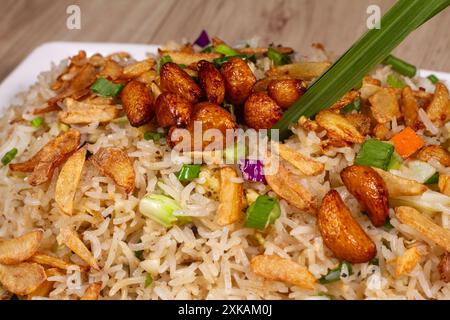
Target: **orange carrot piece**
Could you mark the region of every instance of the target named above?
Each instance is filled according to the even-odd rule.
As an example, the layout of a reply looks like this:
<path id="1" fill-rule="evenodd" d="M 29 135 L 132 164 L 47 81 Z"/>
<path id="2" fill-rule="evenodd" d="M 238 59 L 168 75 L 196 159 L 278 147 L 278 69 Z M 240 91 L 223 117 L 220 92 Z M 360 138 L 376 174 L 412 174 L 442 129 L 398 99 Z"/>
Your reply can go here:
<path id="1" fill-rule="evenodd" d="M 395 150 L 403 159 L 407 158 L 413 154 L 424 146 L 424 140 L 419 136 L 416 133 L 411 127 L 407 127 L 400 132 L 392 137 L 390 141 L 394 144 Z"/>

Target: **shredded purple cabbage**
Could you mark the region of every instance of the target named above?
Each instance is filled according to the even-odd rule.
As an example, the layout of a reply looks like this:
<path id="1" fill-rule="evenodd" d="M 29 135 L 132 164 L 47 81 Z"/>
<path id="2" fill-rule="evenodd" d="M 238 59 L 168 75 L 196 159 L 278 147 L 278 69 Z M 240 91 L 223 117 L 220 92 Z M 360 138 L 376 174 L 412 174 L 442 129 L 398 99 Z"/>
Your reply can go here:
<path id="1" fill-rule="evenodd" d="M 208 35 L 206 31 L 204 30 L 203 29 L 199 36 L 194 43 L 203 48 L 210 44 L 210 40 Z"/>
<path id="2" fill-rule="evenodd" d="M 265 183 L 265 179 L 263 169 L 263 162 L 259 160 L 244 159 L 239 161 L 240 170 L 242 171 L 243 175 L 244 178 L 249 181 L 257 182 L 261 182 Z"/>

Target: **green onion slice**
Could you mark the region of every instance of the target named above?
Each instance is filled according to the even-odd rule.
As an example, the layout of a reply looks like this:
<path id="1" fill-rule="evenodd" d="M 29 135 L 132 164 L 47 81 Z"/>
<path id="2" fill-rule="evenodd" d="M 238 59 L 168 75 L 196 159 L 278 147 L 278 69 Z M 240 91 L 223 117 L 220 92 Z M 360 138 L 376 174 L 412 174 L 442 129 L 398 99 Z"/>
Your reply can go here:
<path id="1" fill-rule="evenodd" d="M 164 134 L 157 132 L 145 132 L 144 135 L 144 139 L 148 141 L 151 140 L 156 141 L 154 142 L 159 142 L 163 137 L 164 139 Z"/>
<path id="2" fill-rule="evenodd" d="M 12 148 L 12 149 L 5 153 L 1 160 L 2 164 L 5 165 L 6 165 L 12 161 L 17 154 L 18 150 L 17 148 Z"/>
<path id="3" fill-rule="evenodd" d="M 259 230 L 263 230 L 270 224 L 274 223 L 275 220 L 280 216 L 281 212 L 278 200 L 275 198 L 264 195 L 260 195 L 256 200 L 247 210 L 246 214 L 246 218 L 245 227 L 258 229 Z"/>
<path id="4" fill-rule="evenodd" d="M 387 218 L 387 219 L 384 225 L 383 224 L 383 228 L 387 231 L 389 231 L 393 229 L 394 227 L 390 222 L 390 218 Z"/>
<path id="5" fill-rule="evenodd" d="M 280 66 L 278 65 L 283 65 L 291 63 L 291 59 L 288 56 L 281 53 L 275 49 L 271 47 L 269 47 L 267 53 L 267 57 L 271 60 L 272 60 L 275 65 Z"/>
<path id="6" fill-rule="evenodd" d="M 214 48 L 214 51 L 217 53 L 222 54 L 229 57 L 233 56 L 237 56 L 238 54 L 235 50 L 228 46 L 224 44 L 220 44 Z"/>
<path id="7" fill-rule="evenodd" d="M 44 118 L 42 117 L 38 117 L 34 118 L 34 119 L 30 121 L 30 124 L 35 128 L 39 128 L 44 122 Z"/>
<path id="8" fill-rule="evenodd" d="M 417 69 L 415 66 L 392 55 L 389 55 L 383 62 L 383 64 L 390 65 L 394 70 L 403 75 L 411 78 L 415 76 L 416 75 Z"/>
<path id="9" fill-rule="evenodd" d="M 339 266 L 335 268 L 330 270 L 327 274 L 323 276 L 319 279 L 319 283 L 323 284 L 327 284 L 339 281 L 341 278 L 341 274 L 345 271 L 347 271 L 346 275 L 349 276 L 353 274 L 353 272 L 351 264 L 345 261 L 344 261 L 339 264 Z"/>
<path id="10" fill-rule="evenodd" d="M 347 105 L 343 108 L 342 107 L 341 113 L 349 113 L 354 110 L 355 110 L 359 111 L 361 106 L 361 99 L 359 98 L 356 99 L 351 103 Z"/>
<path id="11" fill-rule="evenodd" d="M 394 151 L 394 145 L 380 141 L 376 139 L 369 139 L 363 143 L 359 152 L 356 157 L 355 164 L 359 165 L 370 166 L 380 168 L 386 171 L 391 160 L 392 155 Z"/>
<path id="12" fill-rule="evenodd" d="M 172 62 L 172 58 L 169 56 L 168 55 L 164 56 L 160 57 L 160 58 L 157 63 L 156 70 L 157 68 L 157 72 L 159 75 L 160 71 L 160 70 L 163 65 L 168 62 Z"/>
<path id="13" fill-rule="evenodd" d="M 425 181 L 425 184 L 437 184 L 439 181 L 439 172 L 435 172 L 432 176 Z"/>
<path id="14" fill-rule="evenodd" d="M 284 113 L 282 119 L 272 127 L 278 131 L 279 139 L 285 139 L 291 135 L 290 126 L 302 116 L 311 117 L 320 111 L 332 105 L 346 93 L 357 86 L 367 74 L 379 64 L 412 32 L 428 20 L 450 5 L 450 0 L 398 0 L 381 19 L 382 29 L 371 29 L 363 36 L 318 79 L 314 83 L 297 102 Z"/>
<path id="15" fill-rule="evenodd" d="M 206 47 L 199 52 L 203 53 L 211 53 L 213 50 L 213 45 L 212 47 L 211 45 Z"/>
<path id="16" fill-rule="evenodd" d="M 122 84 L 115 84 L 104 78 L 98 78 L 91 87 L 91 90 L 95 93 L 101 96 L 105 96 L 116 97 L 124 87 Z"/>
<path id="17" fill-rule="evenodd" d="M 200 172 L 201 165 L 195 164 L 184 164 L 179 172 L 177 176 L 178 180 L 183 181 L 191 181 L 198 177 Z"/>
<path id="18" fill-rule="evenodd" d="M 151 219 L 167 228 L 173 225 L 178 222 L 182 223 L 186 222 L 190 222 L 190 217 L 178 217 L 173 213 L 177 210 L 182 210 L 177 201 L 169 197 L 164 195 L 153 194 L 151 195 L 147 195 L 142 198 L 139 203 L 139 209 L 141 213 Z"/>
<path id="19" fill-rule="evenodd" d="M 178 64 L 178 66 L 182 69 L 186 69 L 188 66 L 185 64 Z"/>
<path id="20" fill-rule="evenodd" d="M 433 84 L 437 84 L 439 82 L 439 78 L 433 74 L 432 74 L 427 77 Z"/>
<path id="21" fill-rule="evenodd" d="M 386 82 L 388 85 L 389 86 L 393 88 L 404 88 L 406 85 L 404 81 L 395 74 L 389 74 L 387 77 Z"/>
<path id="22" fill-rule="evenodd" d="M 153 282 L 153 278 L 151 274 L 147 273 L 145 280 L 144 287 L 144 288 L 148 288 Z"/>
<path id="23" fill-rule="evenodd" d="M 371 259 L 369 263 L 370 265 L 374 265 L 379 266 L 379 258 L 376 257 L 372 259 L 372 261 Z"/>
<path id="24" fill-rule="evenodd" d="M 144 251 L 142 250 L 138 250 L 140 251 L 135 251 L 134 253 L 135 257 L 142 261 L 143 259 L 144 261 L 143 256 Z"/>
<path id="25" fill-rule="evenodd" d="M 403 161 L 401 157 L 394 151 L 393 153 L 390 161 L 387 168 L 388 172 L 390 170 L 396 170 L 400 169 Z"/>
<path id="26" fill-rule="evenodd" d="M 217 70 L 218 68 L 219 70 L 222 65 L 223 64 L 228 61 L 232 58 L 239 58 L 244 60 L 248 60 L 249 58 L 249 56 L 247 55 L 241 54 L 243 55 L 227 56 L 213 59 L 212 63 L 216 66 Z"/>

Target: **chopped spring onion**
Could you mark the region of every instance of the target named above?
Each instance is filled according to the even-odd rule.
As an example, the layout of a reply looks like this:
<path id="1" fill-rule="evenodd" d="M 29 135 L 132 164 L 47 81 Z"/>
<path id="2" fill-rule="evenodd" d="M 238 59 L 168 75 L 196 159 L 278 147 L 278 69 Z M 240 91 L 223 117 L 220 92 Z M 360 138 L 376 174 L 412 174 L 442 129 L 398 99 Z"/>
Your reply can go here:
<path id="1" fill-rule="evenodd" d="M 387 231 L 389 231 L 393 229 L 394 227 L 390 222 L 390 218 L 388 218 L 383 226 L 383 228 Z"/>
<path id="2" fill-rule="evenodd" d="M 359 111 L 361 106 L 361 102 L 360 98 L 357 98 L 356 100 L 342 108 L 341 113 L 349 113 L 354 110 L 355 110 Z"/>
<path id="3" fill-rule="evenodd" d="M 341 279 L 341 275 L 344 277 L 352 275 L 353 273 L 351 264 L 345 261 L 344 261 L 339 264 L 339 266 L 335 268 L 330 270 L 327 274 L 323 276 L 319 279 L 319 283 L 323 284 L 327 284 L 339 281 Z"/>
<path id="4" fill-rule="evenodd" d="M 226 164 L 237 164 L 239 160 L 244 159 L 247 153 L 246 147 L 244 143 L 235 143 L 233 147 L 231 147 L 224 149 L 223 153 L 224 159 Z"/>
<path id="5" fill-rule="evenodd" d="M 1 160 L 2 164 L 5 165 L 6 165 L 12 161 L 17 154 L 18 151 L 17 148 L 12 148 L 11 150 L 5 153 Z"/>
<path id="6" fill-rule="evenodd" d="M 149 132 L 149 131 L 144 133 L 144 139 L 148 141 L 151 140 L 156 141 L 154 142 L 159 142 L 163 137 L 164 139 L 164 134 L 157 132 Z"/>
<path id="7" fill-rule="evenodd" d="M 379 266 L 379 258 L 376 257 L 372 259 L 372 261 L 371 259 L 369 263 L 370 265 L 374 265 Z"/>
<path id="8" fill-rule="evenodd" d="M 258 197 L 254 203 L 247 209 L 245 227 L 258 229 L 259 230 L 264 230 L 268 225 L 273 223 L 279 217 L 281 213 L 280 207 L 277 199 L 269 196 L 262 195 Z"/>
<path id="9" fill-rule="evenodd" d="M 244 60 L 247 60 L 248 58 L 248 56 L 243 54 L 242 55 L 228 56 L 213 59 L 213 64 L 219 69 L 222 65 L 223 64 L 228 61 L 232 58 L 234 57 L 236 58 L 240 58 Z"/>
<path id="10" fill-rule="evenodd" d="M 271 47 L 269 47 L 267 52 L 267 56 L 275 65 L 280 66 L 278 65 L 283 65 L 291 63 L 291 59 L 288 56 L 281 53 L 275 49 Z"/>
<path id="11" fill-rule="evenodd" d="M 394 151 L 393 153 L 390 161 L 387 168 L 388 172 L 390 170 L 396 170 L 400 168 L 401 168 L 402 162 L 402 158 Z"/>
<path id="12" fill-rule="evenodd" d="M 147 273 L 145 280 L 144 287 L 144 288 L 148 288 L 153 282 L 153 278 L 151 274 Z"/>
<path id="13" fill-rule="evenodd" d="M 160 70 L 163 65 L 168 62 L 172 62 L 172 58 L 169 56 L 168 55 L 164 56 L 160 57 L 160 58 L 157 63 L 156 70 L 157 68 L 157 72 L 159 75 L 160 71 Z"/>
<path id="14" fill-rule="evenodd" d="M 135 251 L 134 253 L 135 257 L 142 261 L 143 260 L 144 260 L 143 256 L 143 252 L 145 251 L 141 250 L 138 250 L 140 251 Z"/>
<path id="15" fill-rule="evenodd" d="M 232 116 L 234 120 L 236 120 L 235 109 L 234 105 L 229 103 L 226 101 L 223 102 L 223 107 L 228 110 L 231 115 Z"/>
<path id="16" fill-rule="evenodd" d="M 406 85 L 404 81 L 395 74 L 392 73 L 387 76 L 386 82 L 388 85 L 389 86 L 393 88 L 404 88 Z"/>
<path id="17" fill-rule="evenodd" d="M 95 93 L 101 96 L 105 96 L 116 97 L 124 87 L 123 84 L 115 84 L 104 78 L 98 78 L 91 87 L 91 90 Z"/>
<path id="18" fill-rule="evenodd" d="M 347 92 L 358 85 L 366 75 L 385 59 L 407 36 L 427 21 L 449 6 L 449 0 L 398 0 L 383 16 L 381 20 L 382 29 L 372 29 L 368 31 L 318 79 L 308 89 L 302 97 L 284 113 L 282 118 L 272 128 L 278 131 L 276 136 L 283 140 L 291 135 L 290 126 L 297 121 L 301 116 L 312 117 L 321 110 L 327 108 L 336 102 Z"/>
<path id="19" fill-rule="evenodd" d="M 389 55 L 383 62 L 383 64 L 388 65 L 390 65 L 394 70 L 403 75 L 411 78 L 415 76 L 417 71 L 416 67 L 413 65 L 392 55 Z"/>
<path id="20" fill-rule="evenodd" d="M 206 47 L 199 52 L 203 53 L 211 53 L 213 50 L 213 46 L 208 46 Z"/>
<path id="21" fill-rule="evenodd" d="M 435 173 L 423 183 L 427 184 L 437 184 L 439 181 L 439 172 L 435 172 Z"/>
<path id="22" fill-rule="evenodd" d="M 35 128 L 39 128 L 44 122 L 44 118 L 42 117 L 38 117 L 34 118 L 34 119 L 30 121 L 31 125 Z"/>
<path id="23" fill-rule="evenodd" d="M 220 44 L 214 48 L 214 51 L 217 53 L 222 54 L 225 56 L 231 57 L 232 56 L 237 56 L 238 54 L 234 49 L 224 44 Z"/>
<path id="24" fill-rule="evenodd" d="M 415 208 L 420 211 L 441 212 L 449 212 L 450 204 L 450 197 L 439 192 L 428 190 L 422 194 L 418 196 L 401 196 L 393 198 L 390 198 L 389 202 L 393 206 L 410 206 Z"/>
<path id="25" fill-rule="evenodd" d="M 421 183 L 425 183 L 429 179 L 436 173 L 436 169 L 432 166 L 426 162 L 418 160 L 412 160 L 414 161 L 409 161 L 402 165 L 399 171 L 399 175 L 409 179 L 415 180 Z"/>
<path id="26" fill-rule="evenodd" d="M 181 210 L 181 208 L 177 202 L 173 199 L 169 197 L 162 195 L 153 194 L 151 195 L 147 195 L 142 198 L 139 203 L 139 209 L 141 213 L 151 219 L 167 228 L 173 225 L 178 222 L 186 222 L 190 221 L 190 217 L 183 216 L 178 217 L 173 213 L 177 210 Z"/>
<path id="27" fill-rule="evenodd" d="M 112 120 L 113 123 L 120 124 L 129 124 L 129 120 L 128 120 L 127 116 L 123 116 Z"/>
<path id="28" fill-rule="evenodd" d="M 185 64 L 178 64 L 178 66 L 182 69 L 186 69 L 188 66 Z"/>
<path id="29" fill-rule="evenodd" d="M 328 298 L 330 300 L 334 300 L 335 298 L 334 296 L 325 292 L 320 292 L 316 295 L 319 296 L 320 296 Z"/>
<path id="30" fill-rule="evenodd" d="M 433 74 L 432 74 L 427 77 L 433 84 L 437 84 L 439 82 L 439 78 Z"/>
<path id="31" fill-rule="evenodd" d="M 392 155 L 394 151 L 394 145 L 380 141 L 376 139 L 369 139 L 363 143 L 360 150 L 357 155 L 355 160 L 355 164 L 376 167 L 385 170 L 387 169 L 391 160 Z"/>
<path id="32" fill-rule="evenodd" d="M 184 164 L 179 172 L 177 176 L 178 180 L 183 181 L 191 181 L 198 177 L 199 175 L 201 166 L 197 164 Z"/>

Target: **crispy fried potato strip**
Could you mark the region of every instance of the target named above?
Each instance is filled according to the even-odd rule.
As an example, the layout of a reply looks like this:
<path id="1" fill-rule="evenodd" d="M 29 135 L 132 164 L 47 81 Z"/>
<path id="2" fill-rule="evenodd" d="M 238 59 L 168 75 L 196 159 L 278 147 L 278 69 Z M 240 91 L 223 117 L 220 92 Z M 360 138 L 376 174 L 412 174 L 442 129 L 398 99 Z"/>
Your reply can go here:
<path id="1" fill-rule="evenodd" d="M 413 196 L 420 195 L 427 190 L 426 186 L 416 181 L 401 177 L 395 175 L 381 169 L 372 167 L 380 175 L 385 183 L 387 187 L 388 191 L 390 197 L 407 196 Z"/>
<path id="2" fill-rule="evenodd" d="M 100 270 L 98 265 L 92 254 L 89 250 L 81 240 L 78 235 L 75 231 L 68 227 L 63 227 L 65 228 L 61 228 L 60 233 L 57 240 L 62 242 L 90 266 L 96 270 Z"/>
<path id="3" fill-rule="evenodd" d="M 233 168 L 229 167 L 224 167 L 220 169 L 220 182 L 219 205 L 217 212 L 217 216 L 216 221 L 219 225 L 223 226 L 234 223 L 239 220 L 242 216 L 242 206 L 243 188 L 241 183 L 236 183 L 232 181 L 233 178 L 237 178 L 238 176 L 236 172 Z"/>
<path id="4" fill-rule="evenodd" d="M 421 149 L 417 156 L 418 159 L 426 162 L 430 160 L 430 159 L 434 159 L 440 162 L 443 166 L 448 167 L 450 166 L 450 152 L 445 149 L 441 146 L 437 145 L 430 145 Z"/>
<path id="5" fill-rule="evenodd" d="M 362 82 L 362 86 L 359 90 L 361 98 L 365 100 L 367 99 L 382 89 L 380 81 L 369 76 L 365 76 Z"/>
<path id="6" fill-rule="evenodd" d="M 378 123 L 383 124 L 391 121 L 394 117 L 398 118 L 401 116 L 400 109 L 396 96 L 395 91 L 390 88 L 383 88 L 377 92 L 368 99 L 371 104 L 371 111 L 374 118 Z"/>
<path id="7" fill-rule="evenodd" d="M 146 72 L 148 72 L 155 66 L 156 62 L 154 59 L 149 58 L 135 63 L 127 66 L 123 69 L 123 78 L 129 79 L 137 77 L 141 75 Z"/>
<path id="8" fill-rule="evenodd" d="M 38 264 L 34 263 L 23 262 L 15 265 L 4 265 L 0 264 L 0 282 L 6 290 L 18 295 L 26 295 L 31 293 L 37 289 L 47 278 L 43 267 Z"/>
<path id="9" fill-rule="evenodd" d="M 63 133 L 58 136 L 45 145 L 38 153 L 29 160 L 22 163 L 10 164 L 9 166 L 12 171 L 27 172 L 32 172 L 29 178 L 30 185 L 35 186 L 42 184 L 48 181 L 51 177 L 55 168 L 59 166 L 65 160 L 76 150 L 80 142 L 80 133 L 75 130 L 70 130 Z"/>
<path id="10" fill-rule="evenodd" d="M 304 156 L 290 147 L 284 144 L 277 144 L 276 147 L 278 147 L 278 151 L 281 157 L 286 160 L 298 169 L 303 175 L 310 176 L 314 176 L 320 174 L 324 169 L 324 164 L 308 157 Z"/>
<path id="11" fill-rule="evenodd" d="M 101 148 L 96 152 L 92 158 L 93 163 L 98 167 L 101 172 L 112 179 L 117 185 L 125 189 L 126 192 L 129 193 L 133 190 L 135 183 L 135 174 L 133 166 L 128 156 L 125 152 L 118 148 Z"/>
<path id="12" fill-rule="evenodd" d="M 98 283 L 93 283 L 89 285 L 84 294 L 81 298 L 80 300 L 98 300 L 98 298 L 99 298 L 102 285 L 101 283 L 97 282 Z"/>
<path id="13" fill-rule="evenodd" d="M 443 83 L 439 82 L 436 85 L 434 96 L 430 104 L 427 106 L 426 111 L 428 118 L 439 128 L 443 126 L 450 118 L 450 109 L 449 92 L 446 86 Z"/>
<path id="14" fill-rule="evenodd" d="M 278 66 L 272 68 L 266 72 L 266 76 L 288 76 L 297 79 L 302 80 L 309 81 L 319 76 L 327 70 L 332 63 L 326 62 L 304 62 L 300 63 L 290 64 Z"/>
<path id="15" fill-rule="evenodd" d="M 113 60 L 109 59 L 108 58 L 105 63 L 102 70 L 99 75 L 106 78 L 110 78 L 111 80 L 115 80 L 121 78 L 123 73 L 123 67 L 117 62 Z"/>
<path id="16" fill-rule="evenodd" d="M 38 288 L 26 296 L 26 300 L 31 300 L 35 297 L 48 297 L 49 293 L 51 292 L 54 286 L 54 282 L 46 280 L 45 280 Z M 46 270 L 45 271 L 47 278 L 49 277 L 61 275 L 63 274 L 59 269 L 55 268 L 51 268 Z"/>
<path id="17" fill-rule="evenodd" d="M 87 149 L 81 148 L 71 156 L 69 158 L 63 166 L 59 174 L 55 189 L 55 201 L 61 210 L 68 215 L 72 215 L 73 211 L 74 204 L 73 203 L 75 194 L 80 180 L 83 167 L 85 162 Z"/>
<path id="18" fill-rule="evenodd" d="M 450 196 L 450 175 L 443 175 L 443 174 L 439 176 L 438 186 L 441 193 L 446 195 L 449 196 Z"/>
<path id="19" fill-rule="evenodd" d="M 395 272 L 396 277 L 400 277 L 404 274 L 409 273 L 413 270 L 419 261 L 420 259 L 420 253 L 416 247 L 412 247 L 405 251 L 405 253 L 401 256 L 397 258 Z"/>
<path id="20" fill-rule="evenodd" d="M 266 54 L 269 48 L 257 47 L 249 47 L 247 48 L 238 48 L 234 50 L 238 52 L 238 53 L 243 54 L 251 55 L 260 54 Z M 291 48 L 289 47 L 285 47 L 277 46 L 272 48 L 274 49 L 280 53 L 287 55 L 291 54 L 295 51 Z"/>
<path id="21" fill-rule="evenodd" d="M 187 66 L 189 66 L 202 60 L 206 60 L 207 61 L 212 62 L 213 59 L 219 58 L 223 55 L 216 53 L 191 53 L 175 51 L 161 51 L 160 49 L 160 56 L 170 56 L 173 62 L 177 64 L 183 64 Z"/>
<path id="22" fill-rule="evenodd" d="M 0 263 L 2 264 L 11 265 L 19 263 L 28 259 L 36 253 L 39 248 L 41 242 L 43 237 L 43 230 L 36 230 L 28 233 L 20 237 L 8 240 L 0 240 Z"/>
<path id="23" fill-rule="evenodd" d="M 64 270 L 66 270 L 72 265 L 67 262 L 59 258 L 40 253 L 38 253 L 33 255 L 30 259 L 31 262 L 34 262 L 39 264 L 42 265 L 50 266 L 56 268 Z"/>
<path id="24" fill-rule="evenodd" d="M 250 265 L 252 272 L 269 280 L 278 281 L 282 281 L 306 289 L 314 289 L 316 281 L 316 278 L 311 274 L 307 268 L 299 264 L 288 259 L 282 258 L 276 255 L 259 255 L 252 258 Z"/>
<path id="25" fill-rule="evenodd" d="M 354 143 L 362 143 L 364 140 L 364 138 L 355 126 L 350 123 L 345 117 L 332 111 L 327 110 L 323 110 L 317 114 L 315 119 L 319 126 L 323 127 L 327 132 L 331 134 L 334 139 Z"/>
<path id="26" fill-rule="evenodd" d="M 355 101 L 360 95 L 359 91 L 353 90 L 348 92 L 345 95 L 334 104 L 330 107 L 329 106 L 328 110 L 336 112 L 338 112 L 343 108 L 349 104 Z"/>
<path id="27" fill-rule="evenodd" d="M 315 213 L 318 206 L 318 202 L 316 198 L 303 187 L 300 183 L 296 181 L 293 175 L 279 162 L 277 173 L 273 174 L 266 174 L 273 171 L 272 165 L 274 165 L 274 159 L 268 158 L 264 165 L 264 169 L 266 181 L 276 194 L 288 202 L 299 210 L 311 213 Z"/>
<path id="28" fill-rule="evenodd" d="M 432 219 L 411 207 L 401 206 L 394 209 L 397 217 L 399 221 L 411 227 L 446 250 L 450 252 L 450 231 L 434 223 Z"/>
<path id="29" fill-rule="evenodd" d="M 81 68 L 77 75 L 71 80 L 69 81 L 67 86 L 56 96 L 52 98 L 48 101 L 48 106 L 53 106 L 58 109 L 57 103 L 68 97 L 71 97 L 75 99 L 78 99 L 90 93 L 90 86 L 94 83 L 97 78 L 97 72 L 95 67 L 91 63 L 86 63 Z"/>
<path id="30" fill-rule="evenodd" d="M 415 127 L 417 123 L 418 119 L 418 114 L 419 108 L 418 103 L 413 93 L 413 92 L 409 86 L 403 88 L 401 98 L 401 113 L 403 114 L 405 125 L 411 127 Z"/>
<path id="31" fill-rule="evenodd" d="M 69 124 L 88 124 L 93 122 L 97 122 L 102 123 L 109 122 L 116 118 L 120 116 L 120 110 L 116 106 L 107 104 L 103 105 L 86 103 L 77 101 L 71 98 L 68 98 L 65 100 L 67 108 L 67 111 L 61 111 L 59 114 L 59 119 L 62 123 Z"/>

